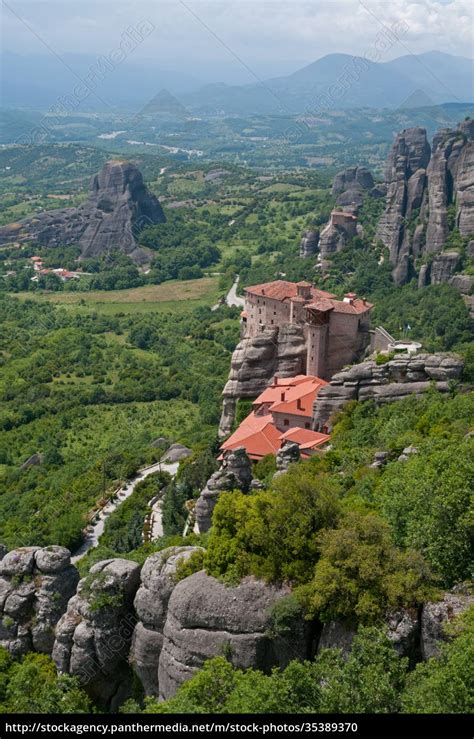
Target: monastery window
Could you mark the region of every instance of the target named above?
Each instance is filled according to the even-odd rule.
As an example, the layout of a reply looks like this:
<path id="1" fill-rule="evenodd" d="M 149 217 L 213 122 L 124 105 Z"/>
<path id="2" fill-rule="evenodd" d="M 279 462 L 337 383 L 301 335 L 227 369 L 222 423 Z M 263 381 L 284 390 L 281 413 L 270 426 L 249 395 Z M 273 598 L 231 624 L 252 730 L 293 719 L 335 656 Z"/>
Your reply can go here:
<path id="1" fill-rule="evenodd" d="M 307 422 L 305 424 L 305 429 L 310 429 L 310 424 L 311 423 Z"/>
<path id="2" fill-rule="evenodd" d="M 289 419 L 284 419 L 283 423 L 285 427 L 286 426 L 289 426 Z"/>
<path id="3" fill-rule="evenodd" d="M 272 326 L 274 323 L 273 318 L 271 321 Z"/>

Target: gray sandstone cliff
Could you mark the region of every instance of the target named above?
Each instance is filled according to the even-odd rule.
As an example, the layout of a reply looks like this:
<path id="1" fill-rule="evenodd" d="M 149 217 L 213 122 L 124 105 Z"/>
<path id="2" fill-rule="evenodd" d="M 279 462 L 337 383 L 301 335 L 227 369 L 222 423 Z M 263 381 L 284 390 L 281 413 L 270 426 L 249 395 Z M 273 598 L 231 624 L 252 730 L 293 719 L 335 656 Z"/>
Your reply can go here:
<path id="1" fill-rule="evenodd" d="M 14 224 L 0 227 L 0 244 L 31 240 L 41 246 L 78 245 L 81 249 L 81 258 L 96 257 L 113 250 L 118 250 L 128 255 L 137 263 L 148 262 L 150 258 L 146 251 L 137 247 L 136 238 L 141 228 L 166 221 L 164 213 L 157 199 L 145 186 L 140 172 L 134 164 L 119 160 L 113 160 L 104 164 L 103 168 L 92 178 L 89 198 L 77 208 L 66 208 L 43 212 Z"/>
<path id="2" fill-rule="evenodd" d="M 179 563 L 186 561 L 195 551 L 204 551 L 201 547 L 184 546 L 167 548 L 148 557 L 143 566 L 141 573 L 141 584 L 134 599 L 134 607 L 138 621 L 134 629 L 130 653 L 130 661 L 143 686 L 145 695 L 158 696 L 158 670 L 159 660 L 163 644 L 163 631 L 166 620 L 169 600 L 175 585 L 174 577 Z"/>
<path id="3" fill-rule="evenodd" d="M 0 645 L 17 657 L 33 651 L 51 654 L 54 642 L 56 624 L 66 610 L 69 599 L 75 592 L 79 577 L 77 570 L 70 562 L 70 551 L 57 545 L 43 548 L 27 547 L 13 550 L 0 558 Z"/>
<path id="4" fill-rule="evenodd" d="M 91 567 L 89 575 L 79 582 L 76 594 L 69 601 L 66 613 L 62 616 L 56 627 L 56 636 L 52 656 L 59 671 L 77 676 L 82 685 L 92 698 L 111 710 L 115 710 L 120 703 L 130 695 L 131 683 L 128 658 L 136 617 L 133 607 L 133 600 L 139 585 L 140 566 L 134 562 L 122 559 L 103 560 Z"/>
<path id="5" fill-rule="evenodd" d="M 312 256 L 317 252 L 319 239 L 319 230 L 315 229 L 311 230 L 304 231 L 300 244 L 299 256 L 302 258 L 306 258 Z"/>
<path id="6" fill-rule="evenodd" d="M 397 284 L 404 284 L 414 273 L 417 259 L 430 254 L 437 255 L 432 265 L 425 264 L 420 267 L 419 286 L 440 282 L 449 282 L 454 270 L 459 268 L 460 262 L 455 265 L 451 256 L 450 269 L 446 269 L 447 261 L 442 254 L 453 226 L 458 229 L 462 238 L 474 234 L 474 122 L 470 119 L 460 123 L 456 129 L 442 129 L 434 136 L 431 151 L 423 128 L 407 129 L 397 135 L 388 158 L 386 172 L 387 194 L 385 211 L 379 222 L 376 236 L 389 250 L 394 279 Z"/>
<path id="7" fill-rule="evenodd" d="M 420 395 L 434 385 L 441 392 L 448 392 L 450 380 L 457 380 L 462 376 L 463 362 L 459 356 L 452 354 L 419 354 L 412 356 L 400 356 L 380 365 L 373 360 L 354 365 L 335 374 L 329 384 L 320 389 L 313 408 L 313 428 L 331 427 L 330 417 L 342 408 L 346 402 L 356 400 L 361 401 L 372 399 L 378 404 L 397 401 L 411 395 Z"/>
<path id="8" fill-rule="evenodd" d="M 292 325 L 284 325 L 279 328 L 264 330 L 256 336 L 243 338 L 234 350 L 231 361 L 231 367 L 228 380 L 223 391 L 223 410 L 218 434 L 223 438 L 231 432 L 234 419 L 237 400 L 241 398 L 255 398 L 269 386 L 275 375 L 282 377 L 291 377 L 304 372 L 306 356 L 306 344 L 302 328 Z"/>
<path id="9" fill-rule="evenodd" d="M 354 205 L 359 207 L 362 205 L 365 195 L 369 194 L 374 197 L 381 197 L 384 193 L 380 187 L 375 187 L 373 178 L 371 173 L 366 167 L 360 166 L 352 166 L 336 174 L 332 187 L 332 194 L 336 199 L 336 204 L 342 206 L 347 206 Z"/>
<path id="10" fill-rule="evenodd" d="M 234 666 L 243 669 L 250 667 L 266 671 L 275 666 L 284 667 L 293 659 L 304 659 L 306 655 L 306 627 L 302 619 L 295 620 L 288 635 L 272 634 L 271 608 L 279 600 L 290 593 L 289 589 L 272 586 L 251 578 L 245 580 L 235 587 L 226 586 L 203 572 L 199 572 L 181 581 L 174 589 L 168 605 L 168 614 L 164 631 L 164 641 L 159 664 L 159 682 L 160 698 L 166 699 L 172 696 L 183 682 L 191 678 L 206 660 L 217 655 L 226 654 Z"/>

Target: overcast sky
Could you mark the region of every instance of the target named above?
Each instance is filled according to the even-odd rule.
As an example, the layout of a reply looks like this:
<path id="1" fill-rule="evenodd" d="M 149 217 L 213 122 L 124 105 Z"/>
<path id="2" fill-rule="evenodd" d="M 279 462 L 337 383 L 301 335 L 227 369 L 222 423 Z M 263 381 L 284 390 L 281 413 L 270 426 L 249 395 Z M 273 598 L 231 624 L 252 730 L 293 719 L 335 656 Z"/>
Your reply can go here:
<path id="1" fill-rule="evenodd" d="M 21 54 L 84 53 L 94 55 L 106 54 L 120 45 L 125 30 L 145 21 L 152 30 L 133 52 L 133 60 L 152 59 L 162 67 L 179 70 L 205 81 L 253 82 L 252 74 L 268 76 L 288 73 L 329 53 L 364 54 L 382 31 L 394 23 L 403 21 L 406 28 L 402 42 L 392 46 L 383 61 L 409 53 L 419 53 L 433 49 L 469 57 L 473 57 L 473 0 L 313 0 L 307 3 L 296 0 L 278 0 L 271 2 L 252 0 L 209 2 L 205 0 L 144 0 L 125 4 L 118 0 L 3 0 L 3 49 Z"/>

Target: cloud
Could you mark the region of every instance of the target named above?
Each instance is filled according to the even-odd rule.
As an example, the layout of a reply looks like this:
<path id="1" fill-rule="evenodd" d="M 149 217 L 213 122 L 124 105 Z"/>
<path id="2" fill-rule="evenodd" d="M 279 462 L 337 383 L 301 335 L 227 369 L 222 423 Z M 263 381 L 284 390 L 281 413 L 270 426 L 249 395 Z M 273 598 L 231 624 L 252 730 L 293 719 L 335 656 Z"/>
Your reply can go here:
<path id="1" fill-rule="evenodd" d="M 141 19 L 149 19 L 157 28 L 157 33 L 138 50 L 137 56 L 154 58 L 171 66 L 178 62 L 191 73 L 202 64 L 214 62 L 217 75 L 221 62 L 237 64 L 233 53 L 258 70 L 261 65 L 283 62 L 291 67 L 293 62 L 312 61 L 334 51 L 362 55 L 384 27 L 402 21 L 409 27 L 402 43 L 394 45 L 390 52 L 390 58 L 408 53 L 419 53 L 433 49 L 472 57 L 472 33 L 473 9 L 472 0 L 344 0 L 320 0 L 311 2 L 280 0 L 265 2 L 257 0 L 223 0 L 216 2 L 203 0 L 143 0 L 130 4 L 117 0 L 56 0 L 7 0 L 10 6 L 58 53 L 70 52 L 100 54 L 114 46 L 125 28 Z M 40 42 L 8 9 L 4 8 L 4 47 L 22 53 L 43 50 Z"/>

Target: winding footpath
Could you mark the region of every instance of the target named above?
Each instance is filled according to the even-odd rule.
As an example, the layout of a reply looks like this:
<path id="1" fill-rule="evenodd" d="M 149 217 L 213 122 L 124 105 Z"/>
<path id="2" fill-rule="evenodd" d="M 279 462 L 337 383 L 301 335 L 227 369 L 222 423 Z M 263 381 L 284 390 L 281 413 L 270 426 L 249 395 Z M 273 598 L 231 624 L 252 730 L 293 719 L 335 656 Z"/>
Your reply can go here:
<path id="1" fill-rule="evenodd" d="M 92 548 L 96 547 L 104 530 L 105 522 L 109 515 L 115 511 L 134 491 L 138 483 L 144 480 L 150 475 L 160 471 L 168 472 L 173 477 L 178 470 L 179 462 L 162 463 L 158 462 L 139 471 L 137 475 L 116 491 L 114 501 L 107 504 L 99 513 L 97 521 L 89 526 L 84 540 L 80 547 L 74 552 L 71 561 L 73 564 L 77 562 Z M 161 501 L 157 501 L 153 507 L 153 539 L 162 534 L 161 511 Z M 155 532 L 161 532 L 161 534 Z"/>

